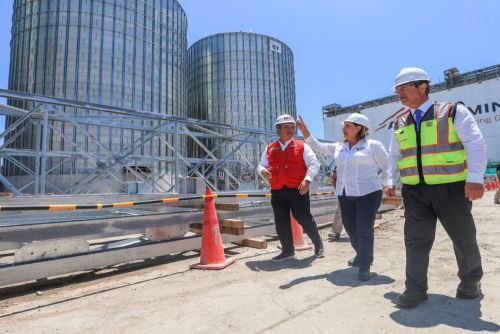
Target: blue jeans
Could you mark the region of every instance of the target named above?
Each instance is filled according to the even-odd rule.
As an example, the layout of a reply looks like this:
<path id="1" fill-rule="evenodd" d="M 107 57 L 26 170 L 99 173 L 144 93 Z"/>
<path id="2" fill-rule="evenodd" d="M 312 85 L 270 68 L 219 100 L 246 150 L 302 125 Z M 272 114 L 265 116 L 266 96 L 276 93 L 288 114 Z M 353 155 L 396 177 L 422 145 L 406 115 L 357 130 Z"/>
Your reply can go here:
<path id="1" fill-rule="evenodd" d="M 382 189 L 362 196 L 346 196 L 344 195 L 338 196 L 344 226 L 350 238 L 351 245 L 356 252 L 356 258 L 359 264 L 359 269 L 368 269 L 373 261 L 373 255 L 374 235 L 373 228 L 375 217 L 382 200 Z"/>

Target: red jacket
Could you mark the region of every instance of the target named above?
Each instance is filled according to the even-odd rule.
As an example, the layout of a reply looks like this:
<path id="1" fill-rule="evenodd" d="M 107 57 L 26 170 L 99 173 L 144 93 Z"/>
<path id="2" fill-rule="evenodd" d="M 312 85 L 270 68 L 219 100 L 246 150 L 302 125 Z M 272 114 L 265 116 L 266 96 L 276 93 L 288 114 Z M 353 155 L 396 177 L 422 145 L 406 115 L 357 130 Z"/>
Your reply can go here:
<path id="1" fill-rule="evenodd" d="M 269 170 L 271 173 L 271 189 L 278 190 L 285 186 L 289 188 L 297 188 L 304 179 L 306 175 L 307 169 L 303 158 L 304 146 L 304 142 L 293 138 L 284 151 L 283 151 L 278 140 L 268 145 L 267 151 L 267 155 L 269 163 Z"/>

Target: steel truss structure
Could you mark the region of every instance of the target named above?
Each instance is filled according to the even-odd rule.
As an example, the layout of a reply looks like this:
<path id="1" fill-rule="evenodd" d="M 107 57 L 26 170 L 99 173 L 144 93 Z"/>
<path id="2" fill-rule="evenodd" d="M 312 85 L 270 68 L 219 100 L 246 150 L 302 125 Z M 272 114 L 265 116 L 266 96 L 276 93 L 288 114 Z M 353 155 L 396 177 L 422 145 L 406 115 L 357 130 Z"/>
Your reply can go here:
<path id="1" fill-rule="evenodd" d="M 195 193 L 195 182 L 202 182 L 217 190 L 261 189 L 268 184 L 256 171 L 260 155 L 266 144 L 275 137 L 275 133 L 195 119 L 128 109 L 0 89 L 0 96 L 8 99 L 10 105 L 0 105 L 0 115 L 6 116 L 9 121 L 5 131 L 0 134 L 0 163 L 0 182 L 5 190 L 16 195 L 31 193 L 36 195 L 49 193 L 60 194 L 121 193 Z M 15 140 L 26 134 L 30 136 L 32 145 L 28 147 L 16 145 Z M 118 146 L 110 137 L 98 137 L 97 133 L 122 133 Z M 48 142 L 55 136 L 70 144 L 56 147 Z M 327 181 L 328 165 L 324 159 L 321 178 Z M 61 126 L 72 127 L 75 135 L 71 136 L 60 130 Z M 6 165 L 17 173 L 6 173 Z M 254 154 L 248 155 L 248 147 L 253 147 Z M 23 108 L 16 108 L 11 105 L 30 106 Z"/>

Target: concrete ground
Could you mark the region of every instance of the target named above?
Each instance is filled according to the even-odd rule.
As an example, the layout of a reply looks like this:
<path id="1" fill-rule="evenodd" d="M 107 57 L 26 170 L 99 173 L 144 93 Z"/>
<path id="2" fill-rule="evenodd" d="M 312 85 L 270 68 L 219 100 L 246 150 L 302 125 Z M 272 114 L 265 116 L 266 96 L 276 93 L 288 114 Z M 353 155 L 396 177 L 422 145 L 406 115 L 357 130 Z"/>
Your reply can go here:
<path id="1" fill-rule="evenodd" d="M 197 261 L 197 257 L 184 255 L 157 265 L 76 282 L 0 299 L 0 333 L 259 333 L 364 333 L 369 331 L 380 333 L 422 332 L 453 333 L 473 331 L 500 332 L 500 205 L 493 205 L 493 192 L 488 192 L 473 208 L 485 273 L 482 283 L 483 296 L 473 300 L 460 300 L 455 298 L 455 290 L 458 283 L 457 268 L 451 243 L 442 227 L 438 226 L 437 235 L 431 255 L 429 274 L 429 300 L 411 310 L 398 309 L 393 302 L 404 288 L 404 263 L 403 226 L 402 209 L 383 214 L 380 229 L 376 230 L 374 271 L 377 275 L 370 281 L 362 283 L 356 279 L 357 270 L 347 266 L 347 260 L 354 255 L 345 234 L 340 242 L 325 242 L 326 256 L 321 259 L 314 259 L 312 251 L 300 252 L 297 259 L 283 263 L 271 263 L 269 259 L 279 253 L 277 242 L 272 242 L 266 250 L 237 247 L 227 251 L 237 259 L 236 263 L 221 271 L 188 270 L 188 265 Z M 328 231 L 323 229 L 322 233 L 324 240 Z"/>

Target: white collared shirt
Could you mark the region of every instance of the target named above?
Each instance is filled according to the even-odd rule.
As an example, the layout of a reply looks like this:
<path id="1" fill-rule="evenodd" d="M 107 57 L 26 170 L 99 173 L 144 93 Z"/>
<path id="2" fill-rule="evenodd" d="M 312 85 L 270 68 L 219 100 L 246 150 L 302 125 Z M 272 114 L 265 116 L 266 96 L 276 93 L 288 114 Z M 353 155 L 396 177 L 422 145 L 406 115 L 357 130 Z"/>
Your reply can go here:
<path id="1" fill-rule="evenodd" d="M 336 162 L 337 170 L 337 194 L 342 195 L 344 191 L 347 196 L 362 196 L 382 189 L 382 186 L 386 184 L 387 179 L 388 159 L 388 154 L 382 143 L 378 141 L 370 139 L 363 139 L 351 148 L 349 148 L 349 142 L 325 143 L 320 142 L 312 135 L 304 140 L 314 149 L 334 158 Z"/>
<path id="2" fill-rule="evenodd" d="M 480 130 L 474 118 L 465 105 L 459 104 L 457 107 L 454 122 L 455 129 L 460 140 L 466 152 L 468 171 L 466 182 L 479 183 L 483 184 L 483 176 L 487 163 L 486 147 L 484 139 Z M 398 170 L 397 163 L 401 158 L 400 147 L 395 135 L 393 131 L 389 149 L 389 176 L 388 185 L 395 185 L 397 181 L 396 176 Z M 434 102 L 429 99 L 417 108 L 423 112 L 422 118 Z M 413 117 L 416 109 L 409 108 Z"/>
<path id="3" fill-rule="evenodd" d="M 303 156 L 304 162 L 307 168 L 306 176 L 305 176 L 304 180 L 311 182 L 318 173 L 320 168 L 320 164 L 315 154 L 309 145 L 304 142 L 304 149 Z M 267 153 L 268 145 L 263 152 L 261 157 L 261 161 L 258 167 L 258 171 L 262 176 L 262 169 L 269 169 L 269 163 Z M 293 138 L 283 143 L 278 140 L 283 152 L 285 149 L 289 145 Z"/>

